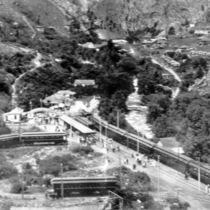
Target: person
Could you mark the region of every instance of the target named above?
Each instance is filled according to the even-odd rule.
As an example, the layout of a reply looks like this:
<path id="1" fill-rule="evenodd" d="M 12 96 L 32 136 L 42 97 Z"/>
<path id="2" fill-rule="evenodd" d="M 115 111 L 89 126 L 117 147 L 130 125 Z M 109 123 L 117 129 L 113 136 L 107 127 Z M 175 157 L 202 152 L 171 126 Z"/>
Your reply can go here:
<path id="1" fill-rule="evenodd" d="M 138 156 L 137 161 L 137 162 L 140 166 L 141 165 L 141 161 Z"/>
<path id="2" fill-rule="evenodd" d="M 145 169 L 146 167 L 146 162 L 144 161 L 142 161 L 142 165 Z"/>
<path id="3" fill-rule="evenodd" d="M 209 190 L 210 186 L 209 183 L 207 186 L 206 184 L 205 190 L 206 194 L 209 194 Z"/>
<path id="4" fill-rule="evenodd" d="M 137 169 L 136 168 L 136 164 L 133 164 L 133 170 Z"/>
<path id="5" fill-rule="evenodd" d="M 118 145 L 117 147 L 118 151 L 120 151 L 120 147 Z"/>
<path id="6" fill-rule="evenodd" d="M 188 174 L 189 173 L 185 172 L 185 179 L 188 180 Z"/>
<path id="7" fill-rule="evenodd" d="M 126 160 L 126 164 L 129 164 L 129 161 L 127 157 Z"/>
<path id="8" fill-rule="evenodd" d="M 208 185 L 208 195 L 210 195 L 210 185 Z"/>

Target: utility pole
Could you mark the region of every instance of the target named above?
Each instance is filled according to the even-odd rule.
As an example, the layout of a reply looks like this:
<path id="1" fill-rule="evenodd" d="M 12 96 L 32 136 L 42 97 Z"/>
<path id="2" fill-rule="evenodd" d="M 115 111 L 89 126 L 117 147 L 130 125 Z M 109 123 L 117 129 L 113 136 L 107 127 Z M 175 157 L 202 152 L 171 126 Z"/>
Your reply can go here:
<path id="1" fill-rule="evenodd" d="M 200 177 L 201 179 L 200 174 L 200 156 L 198 159 L 198 190 L 200 191 L 201 186 L 201 182 Z"/>
<path id="2" fill-rule="evenodd" d="M 68 151 L 70 148 L 70 142 L 69 141 L 71 140 L 72 136 L 72 126 L 70 126 L 70 139 L 67 138 L 68 144 Z"/>
<path id="3" fill-rule="evenodd" d="M 63 164 L 61 164 L 61 196 L 62 200 L 64 196 L 64 192 L 63 181 Z"/>
<path id="4" fill-rule="evenodd" d="M 119 155 L 119 169 L 120 181 L 120 185 L 122 188 L 122 172 L 121 159 L 121 152 Z"/>
<path id="5" fill-rule="evenodd" d="M 102 134 L 101 136 L 102 129 L 102 126 L 101 117 L 100 120 L 100 125 L 98 126 L 100 126 L 99 130 L 100 132 L 100 136 L 99 137 L 101 143 Z"/>
<path id="6" fill-rule="evenodd" d="M 40 99 L 40 104 L 42 108 L 42 99 Z"/>
<path id="7" fill-rule="evenodd" d="M 24 170 L 22 166 L 22 199 L 24 199 Z"/>
<path id="8" fill-rule="evenodd" d="M 19 122 L 18 131 L 20 143 L 22 142 L 21 133 L 21 121 Z"/>
<path id="9" fill-rule="evenodd" d="M 30 106 L 30 110 L 32 110 L 32 101 L 29 102 Z"/>
<path id="10" fill-rule="evenodd" d="M 120 123 L 119 120 L 120 114 L 120 110 L 117 110 L 117 127 L 119 128 L 120 125 L 118 124 Z"/>
<path id="11" fill-rule="evenodd" d="M 108 130 L 107 132 L 109 124 L 107 121 L 106 129 L 106 133 L 105 134 L 108 139 L 108 134 L 107 136 L 108 132 L 107 134 Z"/>
<path id="12" fill-rule="evenodd" d="M 158 154 L 158 198 L 160 194 L 160 157 Z"/>

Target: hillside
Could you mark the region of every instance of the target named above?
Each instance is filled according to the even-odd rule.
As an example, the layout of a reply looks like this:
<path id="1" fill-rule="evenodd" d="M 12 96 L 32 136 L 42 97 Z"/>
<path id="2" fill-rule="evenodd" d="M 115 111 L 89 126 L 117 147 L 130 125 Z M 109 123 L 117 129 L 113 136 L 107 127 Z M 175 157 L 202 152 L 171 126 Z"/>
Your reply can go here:
<path id="1" fill-rule="evenodd" d="M 115 27 L 120 32 L 119 26 L 120 27 L 125 30 L 134 30 L 154 27 L 159 30 L 164 30 L 167 25 L 177 25 L 180 30 L 180 24 L 184 25 L 189 22 L 195 23 L 202 20 L 208 20 L 208 12 L 209 4 L 207 0 L 177 0 L 179 1 L 171 0 L 134 0 L 127 2 L 128 1 L 94 0 L 37 0 L 33 1 L 29 0 L 2 0 L 0 7 L 0 21 L 2 22 L 1 27 L 6 27 L 7 25 L 5 18 L 9 19 L 16 22 L 21 23 L 28 28 L 28 33 L 31 35 L 38 32 L 36 28 L 37 26 L 50 27 L 54 27 L 61 35 L 69 35 L 68 27 L 71 23 L 72 19 L 76 17 L 79 22 L 87 22 L 87 11 L 93 11 L 96 17 L 95 17 L 94 21 L 100 23 L 99 18 L 101 21 L 103 28 L 110 28 L 110 20 Z M 107 16 L 108 18 L 104 24 L 104 21 Z"/>

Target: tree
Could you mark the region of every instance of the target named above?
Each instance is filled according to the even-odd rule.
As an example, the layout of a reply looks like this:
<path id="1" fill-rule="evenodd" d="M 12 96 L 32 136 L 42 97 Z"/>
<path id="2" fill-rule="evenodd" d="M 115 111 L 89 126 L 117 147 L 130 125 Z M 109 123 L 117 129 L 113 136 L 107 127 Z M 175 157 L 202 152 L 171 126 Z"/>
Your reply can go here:
<path id="1" fill-rule="evenodd" d="M 152 129 L 154 133 L 157 138 L 170 137 L 174 135 L 175 133 L 174 128 L 173 130 L 173 125 L 171 123 L 170 118 L 165 115 L 162 115 L 156 119 L 153 125 Z"/>
<path id="2" fill-rule="evenodd" d="M 147 95 L 156 93 L 159 88 L 159 83 L 160 85 L 163 81 L 163 79 L 160 67 L 154 64 L 152 64 L 150 60 L 145 60 L 145 62 L 143 62 L 143 65 L 139 65 L 136 70 L 136 72 L 138 72 L 137 76 L 138 80 L 138 93 L 141 94 Z"/>
<path id="3" fill-rule="evenodd" d="M 210 141 L 209 137 L 210 133 L 210 107 L 209 98 L 202 96 L 197 96 L 197 98 L 195 98 L 189 102 L 187 106 L 183 109 L 185 109 L 183 116 L 186 118 L 182 118 L 178 120 L 176 124 L 180 125 L 176 127 L 179 129 L 178 130 L 177 137 L 183 145 L 186 154 L 191 157 L 195 159 L 200 156 L 202 162 L 209 162 L 210 160 Z M 178 109 L 177 111 L 179 111 L 172 114 L 176 116 L 178 112 L 180 112 Z"/>
<path id="4" fill-rule="evenodd" d="M 169 28 L 168 35 L 175 35 L 175 28 L 173 26 Z"/>

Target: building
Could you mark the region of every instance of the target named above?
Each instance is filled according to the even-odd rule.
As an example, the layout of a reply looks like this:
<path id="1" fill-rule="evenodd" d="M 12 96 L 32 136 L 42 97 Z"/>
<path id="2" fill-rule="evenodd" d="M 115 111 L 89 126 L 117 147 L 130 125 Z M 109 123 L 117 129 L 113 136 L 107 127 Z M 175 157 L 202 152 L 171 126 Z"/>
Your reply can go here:
<path id="1" fill-rule="evenodd" d="M 74 98 L 74 97 L 76 93 L 72 91 L 68 90 L 61 90 L 56 93 L 50 96 L 45 98 L 43 101 L 45 104 L 56 105 L 62 104 L 62 103 L 66 105 L 70 106 L 70 104 Z"/>
<path id="2" fill-rule="evenodd" d="M 74 85 L 75 86 L 95 86 L 95 80 L 75 80 Z"/>
<path id="3" fill-rule="evenodd" d="M 160 140 L 157 144 L 158 146 L 171 150 L 176 153 L 177 153 L 177 155 L 185 153 L 184 152 L 182 146 L 181 148 L 179 142 L 177 142 L 177 140 L 173 137 L 168 137 L 166 138 L 162 138 L 158 139 Z"/>
<path id="4" fill-rule="evenodd" d="M 11 111 L 7 113 L 4 113 L 3 116 L 4 122 L 19 123 L 21 120 L 22 115 L 24 111 L 24 110 L 18 107 L 17 107 Z"/>
<path id="5" fill-rule="evenodd" d="M 35 116 L 36 115 L 40 113 L 44 114 L 48 113 L 46 114 L 49 114 L 50 117 L 55 117 L 57 114 L 52 110 L 48 108 L 36 108 L 34 109 L 24 113 L 27 117 L 27 119 L 33 119 Z"/>

